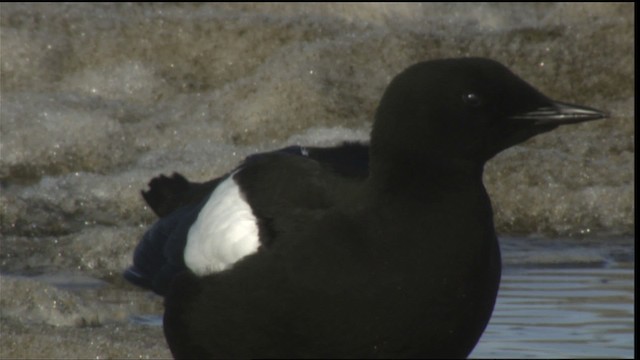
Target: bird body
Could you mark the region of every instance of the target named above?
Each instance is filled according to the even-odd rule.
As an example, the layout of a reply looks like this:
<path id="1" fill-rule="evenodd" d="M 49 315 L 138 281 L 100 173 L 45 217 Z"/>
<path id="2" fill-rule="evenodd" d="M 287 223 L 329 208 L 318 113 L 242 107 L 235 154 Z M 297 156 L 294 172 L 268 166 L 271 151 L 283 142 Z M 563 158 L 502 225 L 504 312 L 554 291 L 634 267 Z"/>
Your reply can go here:
<path id="1" fill-rule="evenodd" d="M 330 149 L 292 147 L 249 157 L 231 173 L 203 184 L 191 183 L 179 175 L 154 179 L 144 197 L 161 219 L 145 234 L 126 277 L 165 296 L 164 331 L 175 358 L 363 358 L 437 358 L 466 357 L 477 343 L 491 316 L 498 290 L 501 270 L 500 253 L 493 223 L 492 206 L 482 182 L 483 164 L 500 151 L 560 125 L 598 119 L 606 115 L 594 109 L 552 101 L 498 63 L 489 59 L 467 58 L 428 61 L 411 66 L 393 79 L 379 103 L 369 145 L 347 144 Z"/>
<path id="2" fill-rule="evenodd" d="M 415 197 L 395 201 L 396 196 L 371 196 L 365 186 L 348 199 L 338 199 L 324 193 L 331 201 L 319 198 L 314 208 L 298 209 L 296 214 L 273 220 L 269 225 L 278 234 L 277 239 L 253 255 L 237 262 L 226 277 L 224 271 L 201 279 L 187 271 L 173 283 L 177 285 L 167 297 L 167 308 L 181 309 L 180 312 L 167 312 L 165 329 L 183 328 L 177 322 L 189 328 L 200 322 L 208 324 L 206 330 L 218 335 L 208 343 L 202 354 L 205 358 L 215 349 L 215 357 L 259 357 L 280 358 L 305 357 L 351 357 L 354 353 L 364 357 L 462 357 L 471 351 L 489 319 L 498 288 L 500 253 L 491 220 L 491 209 L 484 189 L 471 204 L 466 193 L 452 192 L 449 196 L 440 191 L 436 197 L 428 199 L 433 206 L 425 206 L 425 198 Z M 269 204 L 287 197 L 287 190 L 295 186 L 282 179 L 283 188 L 265 192 Z M 190 349 L 191 331 L 167 333 L 167 337 L 185 337 L 177 342 Z M 461 226 L 453 220 L 459 218 L 478 218 L 475 222 Z M 218 306 L 225 311 L 208 311 L 207 299 L 215 299 L 209 306 Z M 243 347 L 226 350 L 225 344 L 243 343 Z M 326 186 L 339 194 L 347 192 L 339 187 Z M 255 215 L 261 218 L 274 216 L 266 211 Z M 198 288 L 197 296 L 190 298 L 184 295 L 193 291 Z M 287 179 L 304 180 L 290 172 Z M 293 208 L 296 198 L 282 206 Z M 433 228 L 450 230 L 436 235 Z M 260 328 L 270 329 L 267 333 L 253 331 Z M 483 188 L 478 177 L 476 186 Z M 264 158 L 266 165 L 274 160 Z M 249 191 L 247 199 L 254 199 Z M 355 189 L 358 184 L 348 184 Z"/>

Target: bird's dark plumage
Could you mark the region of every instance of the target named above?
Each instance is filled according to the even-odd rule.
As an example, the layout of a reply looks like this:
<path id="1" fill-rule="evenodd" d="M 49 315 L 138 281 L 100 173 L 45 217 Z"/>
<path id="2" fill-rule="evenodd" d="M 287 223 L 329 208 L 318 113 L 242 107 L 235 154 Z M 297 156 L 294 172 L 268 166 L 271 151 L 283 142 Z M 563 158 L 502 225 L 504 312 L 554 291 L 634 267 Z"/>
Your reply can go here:
<path id="1" fill-rule="evenodd" d="M 124 275 L 133 282 L 165 295 L 164 331 L 171 350 L 176 358 L 294 358 L 321 357 L 398 358 L 443 358 L 467 356 L 478 341 L 491 316 L 499 284 L 501 268 L 499 248 L 493 224 L 491 203 L 482 183 L 483 165 L 496 153 L 560 125 L 604 118 L 605 114 L 593 109 L 552 101 L 497 62 L 478 58 L 431 60 L 413 65 L 394 78 L 384 93 L 376 113 L 370 145 L 350 144 L 328 149 L 292 147 L 249 157 L 233 172 L 204 184 L 190 183 L 180 175 L 153 179 L 144 199 L 161 218 L 147 231 L 134 256 L 134 265 Z"/>
<path id="2" fill-rule="evenodd" d="M 161 175 L 152 179 L 149 183 L 149 190 L 140 192 L 149 206 L 160 219 L 146 232 L 135 250 L 133 264 L 123 274 L 126 279 L 137 286 L 152 290 L 156 293 L 164 296 L 174 276 L 187 269 L 183 259 L 183 253 L 189 229 L 211 193 L 221 182 L 228 177 L 230 173 L 203 183 L 190 182 L 179 173 L 175 173 L 170 177 Z M 291 146 L 266 153 L 254 154 L 245 159 L 244 164 L 256 162 L 265 157 L 277 154 L 286 154 L 310 158 L 322 164 L 333 171 L 347 178 L 365 178 L 368 173 L 369 148 L 367 144 L 355 143 L 346 143 L 330 148 Z M 263 232 L 268 232 L 268 228 L 264 227 Z"/>

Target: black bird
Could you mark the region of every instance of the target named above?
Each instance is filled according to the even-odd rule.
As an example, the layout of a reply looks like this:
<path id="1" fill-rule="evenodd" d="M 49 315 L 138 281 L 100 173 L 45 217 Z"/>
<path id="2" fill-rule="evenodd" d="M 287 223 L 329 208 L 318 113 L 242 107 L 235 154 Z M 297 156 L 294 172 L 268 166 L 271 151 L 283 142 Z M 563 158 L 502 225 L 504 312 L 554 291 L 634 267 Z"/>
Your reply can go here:
<path id="1" fill-rule="evenodd" d="M 437 358 L 466 357 L 477 343 L 491 316 L 499 284 L 501 268 L 500 253 L 493 223 L 491 203 L 482 183 L 483 164 L 500 151 L 562 125 L 605 118 L 603 111 L 552 101 L 497 62 L 479 57 L 427 61 L 411 66 L 393 79 L 378 105 L 369 146 L 353 144 L 330 149 L 314 149 L 314 156 L 304 148 L 293 147 L 249 157 L 233 172 L 205 184 L 190 183 L 179 175 L 154 179 L 145 198 L 161 219 L 148 231 L 136 251 L 134 265 L 126 275 L 131 280 L 165 295 L 164 332 L 175 358 L 323 358 L 327 357 L 392 358 Z"/>

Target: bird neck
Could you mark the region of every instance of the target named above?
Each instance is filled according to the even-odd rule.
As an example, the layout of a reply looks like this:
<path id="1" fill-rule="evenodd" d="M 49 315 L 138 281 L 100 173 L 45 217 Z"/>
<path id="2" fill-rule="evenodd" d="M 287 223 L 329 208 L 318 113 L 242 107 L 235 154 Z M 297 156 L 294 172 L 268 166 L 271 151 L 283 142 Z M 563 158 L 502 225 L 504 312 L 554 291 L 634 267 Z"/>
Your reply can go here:
<path id="1" fill-rule="evenodd" d="M 378 193 L 385 193 L 394 192 L 411 194 L 415 197 L 426 196 L 430 198 L 452 193 L 462 193 L 470 191 L 486 193 L 482 182 L 483 164 L 471 161 L 459 159 L 448 159 L 437 156 L 390 156 L 377 154 L 372 149 L 368 183 L 371 189 Z"/>

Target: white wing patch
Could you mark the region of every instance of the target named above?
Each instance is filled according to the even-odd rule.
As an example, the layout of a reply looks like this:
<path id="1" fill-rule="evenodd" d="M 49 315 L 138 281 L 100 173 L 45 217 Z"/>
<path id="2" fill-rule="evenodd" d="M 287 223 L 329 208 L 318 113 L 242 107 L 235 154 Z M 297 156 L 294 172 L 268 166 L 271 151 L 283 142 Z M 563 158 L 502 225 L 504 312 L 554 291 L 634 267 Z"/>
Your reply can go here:
<path id="1" fill-rule="evenodd" d="M 255 253 L 260 245 L 257 221 L 250 206 L 243 197 L 237 184 L 233 178 L 234 173 L 218 185 L 201 211 L 189 231 L 184 254 L 185 264 L 197 275 L 202 276 L 224 270 L 230 267 L 238 260 L 248 255 Z"/>

